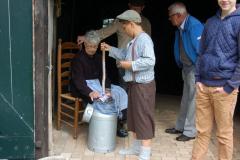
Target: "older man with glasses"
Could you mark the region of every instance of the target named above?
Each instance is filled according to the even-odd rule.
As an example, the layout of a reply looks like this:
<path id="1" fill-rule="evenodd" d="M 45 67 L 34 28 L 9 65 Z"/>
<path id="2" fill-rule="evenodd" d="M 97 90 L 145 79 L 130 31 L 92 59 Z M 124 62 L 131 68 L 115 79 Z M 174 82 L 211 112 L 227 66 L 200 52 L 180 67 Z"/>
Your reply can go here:
<path id="1" fill-rule="evenodd" d="M 196 134 L 195 119 L 195 65 L 196 59 L 198 55 L 199 41 L 200 43 L 201 35 L 203 30 L 203 26 L 201 22 L 192 16 L 187 13 L 186 7 L 183 3 L 179 2 L 175 2 L 168 8 L 169 20 L 171 21 L 172 25 L 178 28 L 175 33 L 174 55 L 177 64 L 182 70 L 182 76 L 184 83 L 183 93 L 181 102 L 180 111 L 177 119 L 175 128 L 170 128 L 165 130 L 166 133 L 175 134 L 182 134 L 175 139 L 178 141 L 188 141 L 195 138 Z"/>

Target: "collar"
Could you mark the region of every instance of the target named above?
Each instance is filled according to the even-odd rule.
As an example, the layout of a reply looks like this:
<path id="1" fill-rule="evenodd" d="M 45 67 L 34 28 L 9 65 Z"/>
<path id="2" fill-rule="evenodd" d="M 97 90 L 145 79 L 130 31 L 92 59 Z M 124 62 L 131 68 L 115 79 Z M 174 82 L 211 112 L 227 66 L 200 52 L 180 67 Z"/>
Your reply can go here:
<path id="1" fill-rule="evenodd" d="M 85 48 L 82 52 L 83 53 L 79 53 L 84 55 L 83 56 L 89 59 L 91 59 L 95 58 L 95 57 L 97 53 L 96 53 L 93 55 L 92 56 L 88 55 L 86 51 L 85 52 Z"/>
<path id="2" fill-rule="evenodd" d="M 185 24 L 189 16 L 188 14 L 183 21 L 179 28 L 180 30 L 184 30 Z"/>

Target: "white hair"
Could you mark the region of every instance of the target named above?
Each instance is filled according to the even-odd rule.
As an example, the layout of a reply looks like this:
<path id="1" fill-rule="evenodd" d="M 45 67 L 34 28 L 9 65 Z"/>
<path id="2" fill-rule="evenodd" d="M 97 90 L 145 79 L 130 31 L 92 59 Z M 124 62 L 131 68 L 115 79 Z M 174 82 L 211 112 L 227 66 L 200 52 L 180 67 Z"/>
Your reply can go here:
<path id="1" fill-rule="evenodd" d="M 91 30 L 87 32 L 86 31 L 85 38 L 88 43 L 90 43 L 96 45 L 98 45 L 100 42 L 101 41 L 100 36 L 96 31 L 92 30 Z"/>
<path id="2" fill-rule="evenodd" d="M 178 13 L 182 15 L 187 13 L 186 6 L 181 2 L 176 2 L 172 4 L 168 7 L 168 10 L 170 14 L 174 14 Z"/>

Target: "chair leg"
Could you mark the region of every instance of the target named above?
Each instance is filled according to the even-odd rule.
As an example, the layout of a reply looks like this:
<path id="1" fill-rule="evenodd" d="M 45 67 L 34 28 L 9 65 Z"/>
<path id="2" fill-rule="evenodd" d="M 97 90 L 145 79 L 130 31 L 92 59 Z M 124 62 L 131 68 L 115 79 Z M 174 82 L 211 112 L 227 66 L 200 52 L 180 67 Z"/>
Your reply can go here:
<path id="1" fill-rule="evenodd" d="M 62 99 L 58 98 L 58 102 L 57 113 L 57 130 L 59 130 L 61 126 L 61 100 Z"/>
<path id="2" fill-rule="evenodd" d="M 78 130 L 78 119 L 79 115 L 78 117 L 79 113 L 79 101 L 78 99 L 75 103 L 74 118 L 74 129 L 73 138 L 76 139 L 77 138 Z"/>

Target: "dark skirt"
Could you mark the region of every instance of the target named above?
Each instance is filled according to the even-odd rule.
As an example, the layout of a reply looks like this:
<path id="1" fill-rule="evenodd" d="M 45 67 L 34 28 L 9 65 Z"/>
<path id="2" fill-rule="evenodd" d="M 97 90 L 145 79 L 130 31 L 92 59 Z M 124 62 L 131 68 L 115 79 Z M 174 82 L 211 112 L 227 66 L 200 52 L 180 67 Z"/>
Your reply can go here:
<path id="1" fill-rule="evenodd" d="M 154 118 L 155 102 L 155 98 L 156 90 L 155 81 L 153 81 L 145 84 L 141 83 L 129 83 L 128 88 L 128 96 L 129 100 L 128 101 L 128 105 L 127 120 L 128 130 L 133 132 L 136 133 L 137 139 L 142 140 L 151 139 L 154 137 L 155 127 Z"/>

